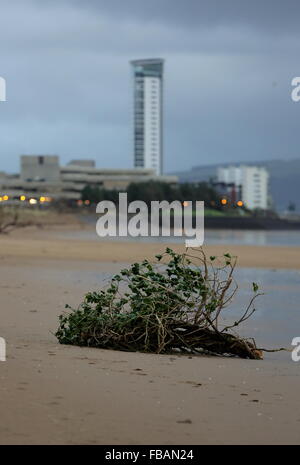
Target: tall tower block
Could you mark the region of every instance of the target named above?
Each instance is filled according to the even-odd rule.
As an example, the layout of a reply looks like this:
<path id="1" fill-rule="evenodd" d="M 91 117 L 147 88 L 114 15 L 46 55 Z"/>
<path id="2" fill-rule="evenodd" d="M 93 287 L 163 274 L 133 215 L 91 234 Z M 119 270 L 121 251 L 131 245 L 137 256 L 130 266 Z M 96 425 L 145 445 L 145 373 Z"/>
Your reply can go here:
<path id="1" fill-rule="evenodd" d="M 133 69 L 134 89 L 134 166 L 137 168 L 152 168 L 158 176 L 163 173 L 163 73 L 164 59 L 146 59 L 130 61 Z"/>

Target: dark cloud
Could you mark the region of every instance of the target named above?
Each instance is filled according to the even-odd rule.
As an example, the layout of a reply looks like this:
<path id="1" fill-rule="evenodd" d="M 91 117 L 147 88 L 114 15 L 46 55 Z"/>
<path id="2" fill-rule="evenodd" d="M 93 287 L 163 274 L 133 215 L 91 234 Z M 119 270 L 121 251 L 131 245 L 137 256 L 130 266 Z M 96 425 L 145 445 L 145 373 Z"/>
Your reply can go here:
<path id="1" fill-rule="evenodd" d="M 259 29 L 266 33 L 270 32 L 289 33 L 293 30 L 298 31 L 299 22 L 300 4 L 298 0 L 214 0 L 153 0 L 149 1 L 137 0 L 91 0 L 84 2 L 80 0 L 67 0 L 66 4 L 108 15 L 121 19 L 128 18 L 148 23 L 153 22 L 175 25 L 188 28 L 193 27 L 216 27 L 224 25 L 234 27 L 238 24 L 243 27 L 249 27 L 253 29 Z"/>
<path id="2" fill-rule="evenodd" d="M 169 171 L 204 163 L 237 160 L 299 157 L 298 138 L 300 119 L 300 104 L 295 104 L 290 97 L 292 77 L 300 75 L 298 21 L 300 5 L 299 1 L 185 0 L 104 0 L 70 1 L 2 0 L 1 7 L 0 47 L 0 75 L 7 79 L 7 102 L 0 104 L 1 143 L 0 148 L 0 169 L 17 170 L 19 153 L 59 153 L 64 161 L 80 156 L 96 158 L 99 166 L 127 167 L 132 165 L 132 151 L 131 116 L 132 102 L 129 59 L 160 56 L 166 59 L 165 84 L 165 142 L 166 166 Z"/>

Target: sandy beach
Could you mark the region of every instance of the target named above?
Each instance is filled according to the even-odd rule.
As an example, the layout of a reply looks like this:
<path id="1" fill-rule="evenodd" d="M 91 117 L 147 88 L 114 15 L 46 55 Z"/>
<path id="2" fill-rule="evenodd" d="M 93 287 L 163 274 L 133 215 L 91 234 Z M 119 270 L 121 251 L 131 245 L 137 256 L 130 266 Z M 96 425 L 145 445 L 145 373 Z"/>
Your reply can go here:
<path id="1" fill-rule="evenodd" d="M 1 236 L 0 253 L 2 258 L 16 258 L 23 259 L 30 258 L 34 259 L 71 260 L 90 261 L 110 263 L 110 262 L 131 263 L 147 258 L 153 260 L 156 254 L 164 252 L 167 246 L 171 247 L 174 251 L 182 253 L 185 249 L 184 244 L 173 243 L 141 242 L 123 242 L 119 240 L 100 240 L 95 241 L 83 240 L 68 237 L 68 233 L 85 230 L 94 232 L 94 228 L 74 222 L 71 227 L 67 225 L 47 225 L 44 230 L 31 227 L 14 231 L 8 236 Z M 292 246 L 267 246 L 215 244 L 213 245 L 204 245 L 204 250 L 208 256 L 213 255 L 221 255 L 228 252 L 238 257 L 238 267 L 289 269 L 300 269 L 300 247 Z"/>
<path id="2" fill-rule="evenodd" d="M 300 431 L 299 364 L 268 358 L 263 361 L 252 361 L 220 357 L 141 354 L 64 346 L 58 344 L 53 334 L 57 327 L 58 317 L 66 303 L 77 307 L 86 291 L 100 287 L 106 278 L 125 264 L 147 257 L 151 258 L 165 248 L 166 244 L 141 244 L 114 242 L 92 242 L 57 238 L 58 227 L 49 231 L 28 228 L 0 238 L 1 308 L 0 336 L 5 338 L 7 343 L 7 362 L 0 362 L 0 409 L 1 415 L 0 444 L 299 444 Z M 219 246 L 206 247 L 208 254 L 228 252 L 238 255 L 240 267 L 300 269 L 300 247 Z M 171 246 L 176 250 L 183 250 L 180 245 Z"/>

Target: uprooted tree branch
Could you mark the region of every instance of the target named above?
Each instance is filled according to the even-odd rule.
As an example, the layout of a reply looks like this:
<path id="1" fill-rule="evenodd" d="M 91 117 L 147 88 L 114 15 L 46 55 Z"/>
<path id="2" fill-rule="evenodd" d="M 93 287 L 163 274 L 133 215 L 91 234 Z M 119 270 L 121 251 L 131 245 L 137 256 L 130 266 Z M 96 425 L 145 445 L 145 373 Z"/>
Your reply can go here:
<path id="1" fill-rule="evenodd" d="M 164 254 L 155 256 L 158 262 L 154 265 L 145 259 L 142 263 L 135 263 L 112 278 L 109 285 L 103 290 L 86 294 L 84 300 L 76 310 L 66 305 L 71 311 L 60 316 L 60 323 L 56 335 L 60 343 L 119 350 L 159 353 L 169 353 L 175 350 L 191 353 L 205 352 L 215 354 L 225 354 L 254 359 L 263 359 L 263 349 L 257 348 L 254 340 L 240 337 L 233 330 L 252 316 L 255 311 L 254 304 L 257 297 L 261 294 L 256 283 L 252 283 L 253 296 L 240 317 L 230 324 L 224 325 L 223 311 L 231 301 L 238 288 L 233 276 L 237 258 L 225 253 L 221 258 L 212 256 L 208 259 L 202 249 L 189 249 L 183 254 L 178 254 L 168 248 Z"/>

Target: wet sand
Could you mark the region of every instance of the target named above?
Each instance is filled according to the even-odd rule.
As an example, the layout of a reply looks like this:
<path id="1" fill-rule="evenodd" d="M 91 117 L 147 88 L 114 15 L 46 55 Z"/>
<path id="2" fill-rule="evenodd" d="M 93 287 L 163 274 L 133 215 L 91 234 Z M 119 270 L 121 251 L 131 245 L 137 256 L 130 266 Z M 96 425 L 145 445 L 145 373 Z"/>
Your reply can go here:
<path id="1" fill-rule="evenodd" d="M 86 291 L 98 288 L 109 275 L 119 270 L 122 262 L 130 262 L 159 253 L 162 248 L 154 244 L 143 245 L 114 243 L 93 244 L 82 241 L 59 240 L 52 238 L 53 232 L 19 231 L 11 236 L 0 238 L 0 285 L 1 307 L 0 334 L 7 341 L 7 362 L 0 362 L 0 444 L 300 444 L 300 379 L 299 364 L 288 361 L 275 360 L 267 357 L 265 361 L 252 361 L 220 357 L 195 357 L 128 353 L 58 345 L 53 334 L 57 327 L 58 315 L 63 311 L 65 303 L 77 306 Z M 242 266 L 300 268 L 300 251 L 277 247 L 273 251 L 255 247 L 229 246 L 225 251 L 239 254 Z M 216 245 L 211 248 L 216 255 Z"/>
<path id="2" fill-rule="evenodd" d="M 0 244 L 0 257 L 45 258 L 57 260 L 78 260 L 102 262 L 115 262 L 130 263 L 148 258 L 153 259 L 156 254 L 164 252 L 167 246 L 171 247 L 174 251 L 181 252 L 185 250 L 184 244 L 173 243 L 141 242 L 124 242 L 113 240 L 103 240 L 95 241 L 64 238 L 63 233 L 70 232 L 70 226 L 55 227 L 39 230 L 33 227 L 15 231 L 9 236 L 2 236 Z M 300 269 L 300 247 L 276 246 L 230 245 L 204 245 L 204 249 L 208 256 L 213 255 L 221 255 L 228 252 L 238 257 L 238 263 L 240 267 L 263 268 Z M 78 225 L 73 225 L 72 230 L 80 230 L 85 227 Z"/>

